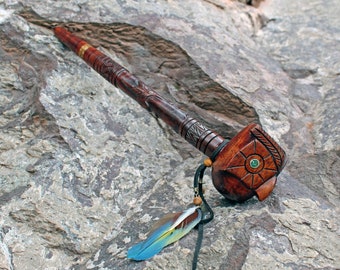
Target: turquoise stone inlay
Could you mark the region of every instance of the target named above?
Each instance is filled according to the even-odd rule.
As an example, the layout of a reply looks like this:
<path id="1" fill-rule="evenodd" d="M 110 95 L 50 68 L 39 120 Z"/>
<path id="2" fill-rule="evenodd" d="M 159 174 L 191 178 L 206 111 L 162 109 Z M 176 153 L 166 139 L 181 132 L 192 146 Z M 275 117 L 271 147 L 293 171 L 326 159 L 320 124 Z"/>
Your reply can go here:
<path id="1" fill-rule="evenodd" d="M 258 168 L 260 165 L 260 161 L 259 160 L 254 158 L 255 159 L 251 159 L 249 165 L 250 163 L 250 167 L 254 169 Z"/>

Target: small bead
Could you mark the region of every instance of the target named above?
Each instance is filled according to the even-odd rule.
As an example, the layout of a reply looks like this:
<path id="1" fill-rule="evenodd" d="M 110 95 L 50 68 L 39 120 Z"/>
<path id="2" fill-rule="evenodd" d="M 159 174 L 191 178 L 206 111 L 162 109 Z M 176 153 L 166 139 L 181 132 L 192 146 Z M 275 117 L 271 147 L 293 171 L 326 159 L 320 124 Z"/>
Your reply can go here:
<path id="1" fill-rule="evenodd" d="M 194 198 L 193 201 L 194 205 L 198 206 L 202 204 L 202 200 L 201 197 L 198 196 Z"/>
<path id="2" fill-rule="evenodd" d="M 209 158 L 208 158 L 204 160 L 204 165 L 207 167 L 211 167 L 212 165 L 212 160 Z"/>

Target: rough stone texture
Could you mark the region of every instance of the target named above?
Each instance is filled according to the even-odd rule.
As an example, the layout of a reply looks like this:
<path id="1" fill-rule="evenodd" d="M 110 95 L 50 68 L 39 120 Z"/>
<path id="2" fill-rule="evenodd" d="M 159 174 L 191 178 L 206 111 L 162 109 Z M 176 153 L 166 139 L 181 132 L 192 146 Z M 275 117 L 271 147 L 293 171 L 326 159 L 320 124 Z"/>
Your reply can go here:
<path id="1" fill-rule="evenodd" d="M 65 24 L 103 50 L 173 102 L 225 136 L 232 136 L 243 126 L 252 121 L 258 122 L 286 148 L 290 160 L 280 178 L 274 193 L 263 203 L 253 199 L 240 205 L 225 201 L 213 188 L 207 175 L 207 198 L 215 212 L 215 219 L 207 226 L 199 261 L 199 269 L 340 269 L 339 200 L 340 179 L 339 144 L 340 27 L 339 6 L 335 1 L 312 0 L 301 5 L 300 1 L 274 0 L 257 8 L 233 1 L 212 0 L 164 1 L 43 1 L 26 1 L 0 1 L 0 235 L 0 269 L 190 269 L 196 236 L 194 232 L 146 262 L 133 262 L 125 258 L 128 247 L 142 239 L 154 221 L 165 213 L 185 209 L 192 200 L 192 178 L 196 167 L 202 159 L 201 154 L 99 76 L 59 43 L 49 28 L 56 24 Z"/>

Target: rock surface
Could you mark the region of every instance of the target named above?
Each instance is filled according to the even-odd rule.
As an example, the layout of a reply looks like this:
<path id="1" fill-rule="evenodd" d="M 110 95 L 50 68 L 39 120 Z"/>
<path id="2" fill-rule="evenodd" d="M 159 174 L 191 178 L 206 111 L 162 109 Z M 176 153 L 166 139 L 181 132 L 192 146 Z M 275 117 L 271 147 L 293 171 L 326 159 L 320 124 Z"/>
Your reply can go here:
<path id="1" fill-rule="evenodd" d="M 263 3 L 257 8 L 233 1 L 212 0 L 164 1 L 51 1 L 6 1 L 0 1 L 0 225 L 0 269 L 190 269 L 196 237 L 195 231 L 146 262 L 134 262 L 125 258 L 127 249 L 142 238 L 155 220 L 166 213 L 186 209 L 192 198 L 192 180 L 196 166 L 202 161 L 202 155 L 138 105 L 104 80 L 75 55 L 63 47 L 53 35 L 52 25 L 65 25 L 107 53 L 177 105 L 226 137 L 235 135 L 240 128 L 250 122 L 259 122 L 287 150 L 289 161 L 272 195 L 262 203 L 254 199 L 242 204 L 226 202 L 214 189 L 207 174 L 206 196 L 215 212 L 215 219 L 207 225 L 198 264 L 198 269 L 340 269 L 339 193 L 340 61 L 340 10 L 335 0 L 328 1 L 312 0 L 302 6 L 299 1 L 277 0 Z"/>

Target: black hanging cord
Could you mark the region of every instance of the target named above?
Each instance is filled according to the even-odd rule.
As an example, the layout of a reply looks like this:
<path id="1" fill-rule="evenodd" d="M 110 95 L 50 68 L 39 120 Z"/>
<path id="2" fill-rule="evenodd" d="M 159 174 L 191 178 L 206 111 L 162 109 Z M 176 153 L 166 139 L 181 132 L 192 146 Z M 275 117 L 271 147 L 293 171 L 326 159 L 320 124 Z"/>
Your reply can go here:
<path id="1" fill-rule="evenodd" d="M 212 154 L 210 158 L 213 162 L 214 162 L 216 158 L 219 153 L 227 144 L 230 140 L 229 139 L 225 139 L 215 150 Z"/>
<path id="2" fill-rule="evenodd" d="M 192 270 L 196 270 L 198 259 L 199 252 L 202 244 L 203 236 L 203 225 L 204 224 L 200 223 L 198 225 L 198 235 L 195 248 L 194 257 L 193 256 Z"/>
<path id="3" fill-rule="evenodd" d="M 194 178 L 194 184 L 195 196 L 199 196 L 201 198 L 202 202 L 200 208 L 202 212 L 202 216 L 201 220 L 198 225 L 198 235 L 196 243 L 195 249 L 192 266 L 192 270 L 195 270 L 197 266 L 198 258 L 200 249 L 202 244 L 203 236 L 203 225 L 207 223 L 213 219 L 214 215 L 213 211 L 212 210 L 206 201 L 204 197 L 203 190 L 203 178 L 206 167 L 203 163 L 202 165 L 200 165 L 196 171 Z"/>
<path id="4" fill-rule="evenodd" d="M 203 236 L 203 225 L 211 221 L 214 217 L 214 212 L 208 204 L 204 197 L 203 186 L 203 178 L 205 170 L 207 167 L 206 163 L 199 165 L 196 171 L 194 178 L 194 187 L 195 197 L 200 197 L 202 201 L 200 208 L 202 212 L 202 218 L 198 225 L 198 235 L 193 259 L 192 270 L 196 270 L 198 260 L 199 252 L 202 244 Z M 226 140 L 215 150 L 210 158 L 211 162 L 213 162 L 218 154 L 230 140 Z"/>
<path id="5" fill-rule="evenodd" d="M 203 186 L 203 178 L 206 167 L 206 164 L 201 164 L 196 171 L 194 179 L 194 189 L 196 194 L 194 195 L 196 196 L 198 195 L 202 200 L 201 208 L 202 214 L 202 218 L 200 222 L 200 223 L 204 224 L 209 222 L 213 219 L 214 215 L 214 214 L 211 208 L 208 204 L 204 197 Z"/>

